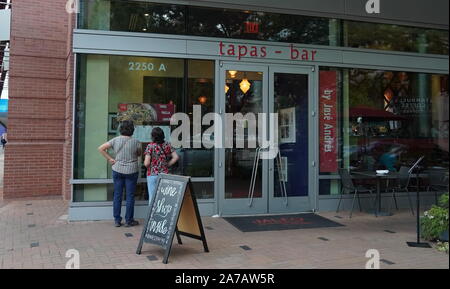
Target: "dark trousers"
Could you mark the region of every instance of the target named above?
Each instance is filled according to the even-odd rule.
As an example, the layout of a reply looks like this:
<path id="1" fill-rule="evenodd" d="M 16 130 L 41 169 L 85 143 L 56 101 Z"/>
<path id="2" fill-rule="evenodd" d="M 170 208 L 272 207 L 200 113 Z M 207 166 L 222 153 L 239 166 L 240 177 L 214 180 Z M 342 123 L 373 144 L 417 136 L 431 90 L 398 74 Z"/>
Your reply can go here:
<path id="1" fill-rule="evenodd" d="M 128 224 L 134 220 L 134 209 L 135 199 L 134 194 L 136 190 L 138 175 L 138 173 L 130 174 L 123 174 L 113 171 L 112 172 L 113 174 L 114 188 L 113 213 L 116 224 L 122 221 L 121 213 L 122 199 L 123 190 L 125 187 L 126 193 L 126 211 L 125 220 Z"/>

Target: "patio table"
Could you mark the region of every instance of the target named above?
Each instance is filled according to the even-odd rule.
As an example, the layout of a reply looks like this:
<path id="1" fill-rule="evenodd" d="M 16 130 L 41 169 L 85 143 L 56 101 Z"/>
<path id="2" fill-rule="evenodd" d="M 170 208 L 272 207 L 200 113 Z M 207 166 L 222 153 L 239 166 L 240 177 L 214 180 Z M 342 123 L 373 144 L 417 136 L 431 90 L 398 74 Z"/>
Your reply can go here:
<path id="1" fill-rule="evenodd" d="M 376 179 L 377 186 L 376 189 L 376 202 L 378 199 L 378 204 L 376 209 L 375 210 L 375 215 L 378 216 L 390 216 L 393 214 L 391 213 L 386 211 L 382 211 L 381 200 L 381 181 L 384 179 L 388 181 L 388 180 L 393 179 L 398 179 L 399 175 L 397 172 L 390 172 L 386 174 L 379 174 L 373 171 L 353 171 L 352 174 L 364 177 L 364 179 Z"/>

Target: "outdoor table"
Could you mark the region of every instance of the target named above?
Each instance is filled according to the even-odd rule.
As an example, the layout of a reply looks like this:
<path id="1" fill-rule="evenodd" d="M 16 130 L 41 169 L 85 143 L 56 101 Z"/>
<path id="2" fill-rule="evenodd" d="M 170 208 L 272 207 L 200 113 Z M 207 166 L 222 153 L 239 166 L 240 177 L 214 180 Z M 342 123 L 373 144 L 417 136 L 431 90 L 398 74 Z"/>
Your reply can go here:
<path id="1" fill-rule="evenodd" d="M 393 213 L 382 211 L 381 204 L 381 180 L 384 179 L 388 180 L 393 179 L 397 179 L 400 175 L 396 172 L 390 172 L 386 174 L 379 174 L 373 171 L 354 171 L 351 173 L 369 179 L 374 179 L 374 177 L 377 181 L 376 197 L 378 201 L 378 205 L 376 209 L 375 210 L 375 215 L 378 216 L 391 216 L 392 214 Z"/>

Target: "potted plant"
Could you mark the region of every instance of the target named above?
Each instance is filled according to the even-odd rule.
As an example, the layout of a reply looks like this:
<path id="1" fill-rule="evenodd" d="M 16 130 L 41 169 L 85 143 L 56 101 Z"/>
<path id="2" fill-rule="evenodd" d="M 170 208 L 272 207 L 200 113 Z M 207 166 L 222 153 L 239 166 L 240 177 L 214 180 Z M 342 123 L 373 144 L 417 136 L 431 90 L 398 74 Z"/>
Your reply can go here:
<path id="1" fill-rule="evenodd" d="M 431 241 L 439 240 L 444 242 L 448 242 L 449 216 L 449 194 L 447 193 L 440 197 L 439 206 L 433 205 L 431 209 L 425 212 L 421 220 L 422 235 L 424 239 Z"/>

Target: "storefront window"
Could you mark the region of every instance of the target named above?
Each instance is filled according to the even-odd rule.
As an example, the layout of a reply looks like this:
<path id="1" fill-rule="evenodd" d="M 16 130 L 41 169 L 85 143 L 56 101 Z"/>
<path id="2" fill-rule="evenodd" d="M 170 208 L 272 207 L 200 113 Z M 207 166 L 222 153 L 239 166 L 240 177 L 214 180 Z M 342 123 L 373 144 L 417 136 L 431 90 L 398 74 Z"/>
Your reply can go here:
<path id="1" fill-rule="evenodd" d="M 356 48 L 365 48 L 383 50 L 424 53 L 448 55 L 448 31 L 432 29 L 427 29 L 387 24 L 371 23 L 351 21 L 344 21 L 344 46 Z"/>
<path id="2" fill-rule="evenodd" d="M 118 56 L 90 55 L 79 55 L 75 131 L 75 157 L 74 178 L 78 180 L 103 180 L 112 178 L 111 168 L 98 152 L 97 147 L 103 143 L 119 135 L 118 128 L 119 123 L 124 120 L 132 120 L 136 126 L 134 136 L 142 143 L 143 151 L 151 139 L 150 134 L 153 127 L 162 127 L 167 141 L 171 141 L 170 117 L 177 112 L 191 113 L 193 105 L 198 104 L 204 112 L 212 112 L 214 108 L 214 61 Z M 175 173 L 197 177 L 207 177 L 214 181 L 214 151 L 200 148 L 195 150 L 185 149 L 176 149 L 181 157 Z M 111 201 L 112 197 L 106 185 L 79 185 L 75 191 L 74 200 Z M 146 170 L 142 165 L 140 176 L 145 183 Z M 200 198 L 209 197 L 214 193 L 203 190 L 205 194 L 196 196 Z M 146 196 L 146 186 L 142 186 L 140 194 Z"/>
<path id="3" fill-rule="evenodd" d="M 114 192 L 114 186 L 111 182 L 111 184 L 94 184 L 78 185 L 74 185 L 74 190 L 73 198 L 74 196 L 73 202 L 97 202 L 112 201 Z M 147 183 L 138 183 L 135 194 L 135 201 L 148 201 L 147 190 Z M 124 194 L 124 200 L 125 198 L 125 192 Z"/>
<path id="4" fill-rule="evenodd" d="M 320 171 L 322 178 L 326 175 L 337 175 L 338 168 L 345 168 L 351 170 L 368 170 L 385 169 L 398 171 L 401 166 L 411 166 L 420 156 L 426 156 L 422 165 L 426 168 L 442 169 L 449 170 L 449 151 L 448 136 L 449 130 L 448 75 L 437 75 L 418 73 L 355 69 L 330 69 L 322 68 L 320 74 L 320 136 Z M 339 182 L 335 180 L 321 180 L 320 194 L 339 194 Z"/>
<path id="5" fill-rule="evenodd" d="M 421 155 L 425 156 L 423 165 L 428 168 L 440 168 L 448 170 L 449 166 L 448 125 L 448 75 L 435 75 L 418 73 L 355 69 L 329 70 L 323 68 L 320 74 L 320 97 L 321 111 L 326 107 L 333 107 L 321 114 L 320 134 L 326 136 L 320 140 L 321 175 L 337 174 L 338 167 L 353 170 L 368 170 L 385 169 L 397 171 L 402 166 L 411 166 Z M 338 190 L 337 181 L 329 180 L 328 190 L 323 188 L 327 181 L 321 182 L 321 193 L 336 194 Z"/>
<path id="6" fill-rule="evenodd" d="M 80 28 L 132 32 L 173 34 L 190 35 L 210 37 L 250 39 L 269 41 L 303 43 L 325 45 L 337 45 L 339 35 L 337 21 L 323 18 L 260 12 L 253 12 L 214 8 L 204 8 L 192 6 L 174 5 L 134 1 L 100 0 L 93 1 L 84 1 L 79 21 Z"/>
<path id="7" fill-rule="evenodd" d="M 185 29 L 184 19 L 185 21 L 185 10 L 184 6 L 163 4 L 156 4 L 145 2 L 117 1 L 111 1 L 111 30 L 120 31 L 146 32 L 151 33 L 178 34 L 183 34 Z"/>
<path id="8" fill-rule="evenodd" d="M 81 12 L 79 16 L 79 28 L 85 29 L 148 33 L 157 33 L 240 39 L 309 44 L 315 45 L 338 46 L 408 52 L 448 55 L 448 31 L 443 30 L 419 28 L 387 24 L 351 21 L 327 18 L 254 11 L 248 11 L 218 8 L 211 8 L 142 1 L 100 0 L 83 0 L 81 4 Z"/>
<path id="9" fill-rule="evenodd" d="M 119 31 L 153 33 L 178 34 L 184 34 L 185 30 L 185 6 L 134 1 L 108 0 L 91 0 L 87 1 L 81 1 L 81 12 L 79 18 L 80 27 L 86 29 Z"/>
<path id="10" fill-rule="evenodd" d="M 302 43 L 324 45 L 332 45 L 329 38 L 330 32 L 330 24 L 328 19 L 322 18 L 260 12 L 247 12 L 235 10 L 206 8 L 189 7 L 189 26 L 188 34 L 192 35 L 225 38 L 250 39 L 268 41 Z"/>

